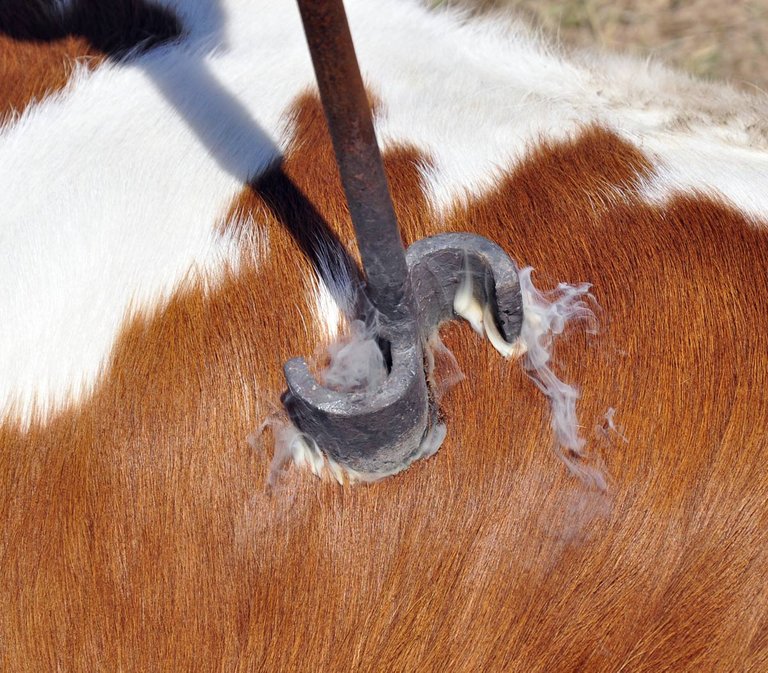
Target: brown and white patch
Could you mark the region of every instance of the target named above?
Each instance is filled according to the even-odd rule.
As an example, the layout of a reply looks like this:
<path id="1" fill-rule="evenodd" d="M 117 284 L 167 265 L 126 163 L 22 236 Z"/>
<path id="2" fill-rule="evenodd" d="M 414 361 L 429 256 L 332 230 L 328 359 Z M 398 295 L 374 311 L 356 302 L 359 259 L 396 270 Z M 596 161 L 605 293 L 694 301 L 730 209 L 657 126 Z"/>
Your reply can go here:
<path id="1" fill-rule="evenodd" d="M 12 423 L 0 424 L 0 593 L 0 661 L 6 670 L 210 670 L 218 668 L 278 670 L 577 670 L 660 670 L 761 669 L 766 662 L 768 507 L 765 502 L 768 405 L 759 391 L 767 385 L 766 236 L 733 210 L 708 198 L 680 194 L 662 208 L 642 201 L 639 184 L 654 168 L 647 156 L 609 131 L 592 126 L 565 143 L 540 143 L 517 168 L 502 173 L 492 190 L 438 217 L 429 207 L 420 177 L 430 158 L 406 145 L 385 150 L 385 161 L 405 242 L 445 230 L 471 230 L 493 239 L 549 287 L 562 280 L 588 280 L 603 311 L 597 339 L 573 332 L 556 347 L 557 367 L 583 388 L 579 410 L 585 429 L 594 428 L 611 407 L 627 441 L 585 431 L 610 480 L 607 496 L 573 479 L 552 454 L 547 404 L 520 368 L 502 359 L 464 325 L 450 324 L 441 335 L 467 376 L 441 399 L 449 434 L 439 454 L 396 477 L 367 487 L 343 488 L 289 468 L 268 493 L 269 445 L 254 450 L 245 439 L 278 404 L 286 358 L 313 352 L 323 338 L 315 313 L 313 264 L 320 252 L 351 250 L 351 230 L 318 102 L 305 95 L 293 107 L 294 138 L 282 164 L 242 190 L 221 226 L 242 244 L 242 261 L 213 286 L 194 276 L 166 302 L 127 321 L 92 397 L 22 431 Z M 268 239 L 268 256 L 254 253 Z"/>
<path id="2" fill-rule="evenodd" d="M 65 4 L 47 0 L 5 0 L 0 7 L 0 123 L 21 112 L 30 104 L 64 88 L 77 63 L 94 69 L 107 57 L 118 56 L 136 48 L 145 49 L 180 35 L 180 24 L 170 12 L 141 0 L 111 0 L 107 2 L 80 0 Z"/>

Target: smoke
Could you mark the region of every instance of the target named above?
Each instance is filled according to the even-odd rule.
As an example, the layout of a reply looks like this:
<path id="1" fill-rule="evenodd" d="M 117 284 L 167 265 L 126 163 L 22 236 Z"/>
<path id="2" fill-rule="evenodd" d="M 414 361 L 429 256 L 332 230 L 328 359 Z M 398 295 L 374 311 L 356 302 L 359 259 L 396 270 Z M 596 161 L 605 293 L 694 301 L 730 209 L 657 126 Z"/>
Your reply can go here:
<path id="1" fill-rule="evenodd" d="M 606 480 L 601 471 L 583 462 L 585 441 L 580 434 L 576 403 L 580 396 L 578 388 L 561 380 L 550 367 L 554 339 L 563 333 L 567 325 L 577 322 L 586 323 L 588 332 L 596 332 L 596 318 L 587 301 L 595 301 L 589 291 L 591 286 L 586 283 L 575 285 L 560 283 L 554 291 L 543 293 L 534 286 L 532 279 L 533 267 L 527 267 L 518 272 L 523 301 L 524 319 L 519 341 L 525 352 L 523 366 L 531 379 L 549 400 L 551 409 L 551 424 L 558 447 L 558 454 L 570 471 L 587 484 L 601 490 L 606 490 Z"/>
<path id="2" fill-rule="evenodd" d="M 612 407 L 609 407 L 604 415 L 604 421 L 602 425 L 598 425 L 597 431 L 605 437 L 610 439 L 612 435 L 614 435 L 621 439 L 624 443 L 628 443 L 629 441 L 624 432 L 624 428 L 616 424 L 615 419 L 616 409 Z"/>
<path id="3" fill-rule="evenodd" d="M 248 436 L 248 443 L 255 449 L 259 449 L 262 443 L 261 437 L 267 428 L 271 430 L 274 440 L 274 451 L 267 478 L 267 485 L 271 490 L 276 487 L 280 475 L 291 462 L 300 468 L 306 465 L 315 476 L 321 476 L 325 467 L 324 457 L 314 441 L 298 429 L 283 413 L 271 413 L 263 422 L 256 432 Z M 327 466 L 331 474 L 341 484 L 344 477 L 332 468 L 335 466 Z"/>
<path id="4" fill-rule="evenodd" d="M 387 369 L 382 352 L 372 333 L 361 320 L 352 321 L 350 335 L 328 346 L 329 365 L 320 372 L 321 383 L 330 389 L 340 392 L 355 392 L 374 393 L 381 387 L 387 376 Z"/>
<path id="5" fill-rule="evenodd" d="M 428 385 L 435 403 L 438 405 L 447 392 L 465 378 L 454 355 L 441 339 L 438 331 L 436 328 L 427 341 L 424 349 L 427 367 L 426 369 Z"/>
<path id="6" fill-rule="evenodd" d="M 591 286 L 586 283 L 575 285 L 560 283 L 554 291 L 543 293 L 535 287 L 532 280 L 533 267 L 526 267 L 518 273 L 523 302 L 524 320 L 519 338 L 513 344 L 505 341 L 497 326 L 489 304 L 481 305 L 473 291 L 473 279 L 466 261 L 465 274 L 454 298 L 454 311 L 469 321 L 477 332 L 486 336 L 497 351 L 506 358 L 522 358 L 522 364 L 527 374 L 549 400 L 551 411 L 551 426 L 555 435 L 557 453 L 569 470 L 587 484 L 601 490 L 606 489 L 606 481 L 602 472 L 586 464 L 585 441 L 581 435 L 576 406 L 580 393 L 578 388 L 561 380 L 551 367 L 552 350 L 555 338 L 563 333 L 568 325 L 575 323 L 586 323 L 588 332 L 596 331 L 596 318 L 589 304 L 595 300 L 589 292 Z"/>

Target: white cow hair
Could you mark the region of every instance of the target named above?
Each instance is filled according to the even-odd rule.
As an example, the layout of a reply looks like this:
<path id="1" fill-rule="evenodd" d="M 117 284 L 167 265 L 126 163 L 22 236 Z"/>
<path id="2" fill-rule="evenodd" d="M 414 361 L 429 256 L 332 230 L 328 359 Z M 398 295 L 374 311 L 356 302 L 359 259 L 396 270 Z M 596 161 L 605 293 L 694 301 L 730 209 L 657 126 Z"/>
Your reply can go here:
<path id="1" fill-rule="evenodd" d="M 237 242 L 217 233 L 216 224 L 245 182 L 264 171 L 285 149 L 292 135 L 283 117 L 293 101 L 314 82 L 295 2 L 288 0 L 164 0 L 185 26 L 182 39 L 124 62 L 77 70 L 66 90 L 30 107 L 0 130 L 0 292 L 0 400 L 24 420 L 78 398 L 94 384 L 128 312 L 154 305 L 194 272 L 211 274 L 237 262 Z M 500 172 L 513 168 L 539 140 L 571 138 L 586 126 L 597 122 L 632 142 L 653 159 L 657 171 L 642 187 L 649 200 L 660 201 L 679 191 L 715 194 L 762 225 L 768 212 L 768 97 L 694 80 L 649 61 L 587 53 L 567 54 L 545 42 L 523 24 L 499 15 L 472 19 L 452 10 L 431 10 L 409 0 L 348 0 L 347 6 L 365 80 L 384 105 L 376 126 L 382 144 L 412 143 L 434 160 L 424 175 L 432 203 L 440 210 L 490 189 Z M 318 290 L 317 333 L 334 337 L 340 322 L 339 312 L 324 289 Z"/>

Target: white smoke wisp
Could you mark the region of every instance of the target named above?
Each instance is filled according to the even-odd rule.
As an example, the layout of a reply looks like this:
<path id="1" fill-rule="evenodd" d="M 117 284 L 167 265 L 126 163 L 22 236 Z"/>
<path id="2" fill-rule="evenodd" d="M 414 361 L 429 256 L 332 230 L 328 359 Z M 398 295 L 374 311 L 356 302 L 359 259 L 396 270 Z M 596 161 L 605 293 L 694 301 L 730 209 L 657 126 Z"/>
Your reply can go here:
<path id="1" fill-rule="evenodd" d="M 605 437 L 609 439 L 613 436 L 617 437 L 625 443 L 630 443 L 625 433 L 623 426 L 617 425 L 615 419 L 616 409 L 613 407 L 609 407 L 604 415 L 604 420 L 603 424 L 598 426 L 597 431 Z"/>
<path id="2" fill-rule="evenodd" d="M 461 369 L 452 351 L 445 345 L 440 336 L 438 330 L 435 330 L 426 342 L 424 350 L 427 366 L 426 370 L 428 386 L 437 405 L 449 390 L 466 378 Z"/>
<path id="3" fill-rule="evenodd" d="M 262 435 L 267 428 L 271 429 L 274 439 L 274 451 L 267 478 L 267 486 L 270 490 L 274 490 L 282 473 L 291 462 L 300 468 L 305 466 L 316 476 L 321 476 L 326 465 L 322 454 L 313 440 L 296 428 L 284 414 L 278 413 L 270 413 L 256 432 L 248 436 L 248 443 L 255 449 L 261 449 L 263 445 Z M 332 466 L 327 466 L 330 473 L 341 484 L 344 477 Z"/>
<path id="4" fill-rule="evenodd" d="M 469 321 L 477 332 L 486 336 L 497 351 L 506 358 L 522 358 L 522 364 L 528 375 L 548 399 L 551 407 L 551 424 L 556 440 L 556 451 L 568 469 L 585 483 L 600 490 L 606 490 L 606 480 L 601 471 L 586 464 L 585 441 L 581 435 L 575 404 L 581 395 L 578 388 L 561 380 L 550 367 L 555 338 L 563 334 L 567 326 L 576 323 L 586 323 L 587 332 L 596 332 L 597 321 L 589 303 L 596 304 L 588 283 L 573 285 L 562 282 L 551 292 L 541 292 L 534 285 L 532 279 L 533 267 L 527 267 L 518 272 L 523 304 L 523 325 L 518 339 L 512 343 L 505 341 L 497 326 L 490 304 L 481 305 L 473 291 L 473 278 L 465 261 L 465 276 L 454 297 L 454 311 Z"/>
<path id="5" fill-rule="evenodd" d="M 604 491 L 607 486 L 605 477 L 601 471 L 584 463 L 581 459 L 585 458 L 585 440 L 580 434 L 576 403 L 580 396 L 578 388 L 561 380 L 551 368 L 552 349 L 555 338 L 563 333 L 568 325 L 578 322 L 585 323 L 588 332 L 596 333 L 597 321 L 589 303 L 594 302 L 588 282 L 575 285 L 560 283 L 555 290 L 544 293 L 535 288 L 532 279 L 533 267 L 527 267 L 518 272 L 523 302 L 524 319 L 518 343 L 524 348 L 523 366 L 531 379 L 549 400 L 552 413 L 551 424 L 558 446 L 558 454 L 570 471 L 587 484 Z"/>
<path id="6" fill-rule="evenodd" d="M 371 395 L 379 389 L 387 378 L 387 370 L 381 350 L 371 330 L 361 320 L 354 320 L 350 326 L 350 336 L 328 346 L 329 364 L 320 373 L 322 383 L 327 387 L 338 392 L 363 392 Z"/>

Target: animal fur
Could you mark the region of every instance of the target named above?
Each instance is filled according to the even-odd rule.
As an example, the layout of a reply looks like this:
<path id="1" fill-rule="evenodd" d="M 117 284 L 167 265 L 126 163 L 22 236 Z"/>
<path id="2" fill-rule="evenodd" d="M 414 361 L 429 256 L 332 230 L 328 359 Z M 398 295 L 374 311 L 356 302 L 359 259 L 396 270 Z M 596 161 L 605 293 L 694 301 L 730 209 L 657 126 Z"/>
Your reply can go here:
<path id="1" fill-rule="evenodd" d="M 552 367 L 582 390 L 578 410 L 588 463 L 607 476 L 606 489 L 595 489 L 572 475 L 555 456 L 547 401 L 519 366 L 503 359 L 464 324 L 450 323 L 441 335 L 466 376 L 440 399 L 448 436 L 437 455 L 374 485 L 343 486 L 289 466 L 267 487 L 272 453 L 268 429 L 254 449 L 248 438 L 279 406 L 283 361 L 327 346 L 339 334 L 354 272 L 353 238 L 296 10 L 291 3 L 215 0 L 37 2 L 0 12 L 0 249 L 0 404 L 0 669 L 9 671 L 292 670 L 726 671 L 768 669 L 768 434 L 768 229 L 767 100 L 696 81 L 655 64 L 593 54 L 565 54 L 506 17 L 473 19 L 407 2 L 349 1 L 348 10 L 405 242 L 442 231 L 472 230 L 497 242 L 546 289 L 562 281 L 587 281 L 600 307 L 600 333 L 569 332 L 556 343 Z"/>

